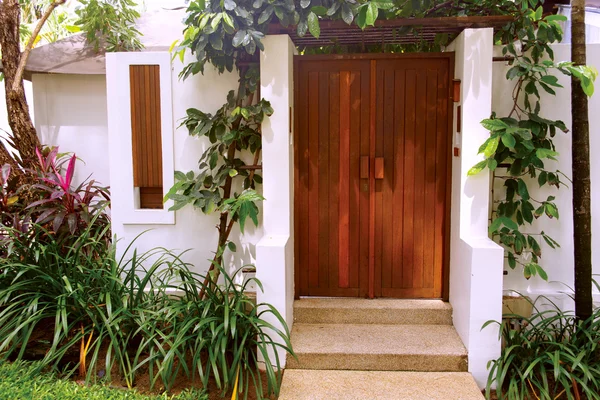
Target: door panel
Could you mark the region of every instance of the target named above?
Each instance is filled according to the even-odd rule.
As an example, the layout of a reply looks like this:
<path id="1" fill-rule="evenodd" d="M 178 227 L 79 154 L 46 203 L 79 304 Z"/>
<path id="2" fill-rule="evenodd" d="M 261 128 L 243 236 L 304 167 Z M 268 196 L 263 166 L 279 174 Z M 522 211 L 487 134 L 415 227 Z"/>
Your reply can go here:
<path id="1" fill-rule="evenodd" d="M 441 297 L 444 265 L 447 261 L 447 182 L 450 142 L 448 112 L 449 102 L 450 57 L 405 57 L 352 59 L 297 56 L 295 66 L 295 91 L 296 123 L 294 131 L 295 163 L 295 254 L 297 285 L 296 296 L 326 296 L 430 298 Z"/>
<path id="2" fill-rule="evenodd" d="M 444 241 L 445 215 L 435 213 L 446 209 L 446 187 L 448 144 L 448 104 L 449 64 L 447 59 L 427 60 L 378 60 L 377 65 L 377 92 L 376 157 L 384 157 L 384 179 L 376 181 L 375 250 L 375 263 L 376 275 L 381 275 L 381 286 L 375 288 L 375 295 L 383 297 L 436 298 L 442 296 L 442 278 Z"/>
<path id="3" fill-rule="evenodd" d="M 365 266 L 368 262 L 368 238 L 360 233 L 368 228 L 368 190 L 360 190 L 362 184 L 368 184 L 368 179 L 360 179 L 360 157 L 369 153 L 369 61 L 333 61 L 299 62 L 295 66 L 298 81 L 296 103 L 298 114 L 295 138 L 295 205 L 295 246 L 299 277 L 300 295 L 333 296 L 365 296 L 368 284 Z"/>

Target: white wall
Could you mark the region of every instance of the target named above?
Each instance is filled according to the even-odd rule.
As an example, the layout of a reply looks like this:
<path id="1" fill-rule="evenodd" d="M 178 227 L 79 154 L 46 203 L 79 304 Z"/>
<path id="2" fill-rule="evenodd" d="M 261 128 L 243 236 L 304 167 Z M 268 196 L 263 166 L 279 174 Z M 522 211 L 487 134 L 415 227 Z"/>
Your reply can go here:
<path id="1" fill-rule="evenodd" d="M 600 43 L 600 9 L 587 6 L 585 15 L 586 29 L 586 43 Z M 571 9 L 571 5 L 558 5 L 559 10 L 559 14 L 567 16 L 568 20 L 563 23 L 562 22 L 564 34 L 562 43 L 567 44 L 571 42 L 571 18 L 570 20 Z"/>
<path id="2" fill-rule="evenodd" d="M 293 193 L 294 171 L 292 131 L 290 124 L 292 120 L 290 114 L 293 109 L 293 57 L 296 51 L 294 46 L 288 35 L 269 35 L 264 40 L 265 49 L 261 54 L 261 96 L 270 101 L 275 113 L 263 122 L 262 129 L 264 188 L 264 235 L 258 244 L 257 276 L 263 284 L 265 293 L 257 292 L 258 303 L 269 303 L 277 308 L 291 330 L 293 322 L 294 282 Z M 279 357 L 285 366 L 286 352 L 278 348 Z M 267 316 L 270 323 L 281 328 L 273 316 Z"/>
<path id="3" fill-rule="evenodd" d="M 104 75 L 55 75 L 35 74 L 32 79 L 33 87 L 33 102 L 36 110 L 35 119 L 35 125 L 42 144 L 59 146 L 59 152 L 74 152 L 80 160 L 76 166 L 75 181 L 81 182 L 90 176 L 102 185 L 109 186 L 109 170 L 106 95 L 106 81 Z"/>
<path id="4" fill-rule="evenodd" d="M 10 129 L 8 121 L 5 98 L 5 82 L 3 79 L 0 83 L 0 138 L 4 138 L 7 137 L 7 132 L 10 132 Z M 24 81 L 24 86 L 26 97 L 28 104 L 31 117 L 34 118 L 34 112 L 33 91 L 32 84 L 28 81 Z"/>
<path id="5" fill-rule="evenodd" d="M 455 78 L 461 80 L 461 100 L 455 107 L 455 114 L 460 103 L 462 124 L 460 133 L 454 130 L 454 146 L 460 150 L 460 156 L 453 157 L 452 174 L 450 281 L 450 302 L 453 308 L 453 323 L 468 351 L 468 367 L 480 387 L 484 387 L 487 380 L 487 362 L 498 357 L 500 352 L 497 325 L 480 330 L 489 319 L 500 320 L 501 316 L 503 250 L 489 239 L 487 234 L 490 191 L 489 176 L 484 173 L 469 178 L 466 173 L 472 166 L 481 160 L 482 156 L 477 154 L 479 145 L 490 135 L 480 124 L 481 120 L 488 118 L 491 112 L 492 86 L 492 59 L 493 29 L 465 29 L 446 50 L 455 52 Z"/>
<path id="6" fill-rule="evenodd" d="M 190 250 L 183 256 L 183 260 L 192 263 L 197 273 L 204 273 L 208 268 L 217 244 L 217 232 L 215 228 L 218 222 L 218 214 L 206 215 L 189 205 L 175 212 L 174 222 L 163 221 L 159 224 L 151 223 L 135 223 L 126 215 L 114 215 L 113 220 L 113 232 L 123 244 L 118 248 L 122 251 L 137 235 L 146 231 L 134 246 L 140 251 L 146 251 L 158 246 L 177 251 Z M 186 172 L 190 170 L 198 171 L 198 160 L 209 143 L 207 138 L 191 138 L 185 127 L 178 127 L 188 108 L 197 108 L 205 112 L 213 113 L 225 103 L 228 91 L 238 88 L 238 75 L 226 73 L 221 75 L 210 66 L 206 67 L 205 74 L 191 77 L 184 81 L 179 80 L 178 75 L 184 65 L 178 59 L 173 61 L 169 81 L 165 82 L 161 79 L 161 87 L 166 84 L 172 86 L 172 110 L 163 110 L 163 118 L 166 112 L 172 111 L 173 149 L 174 169 Z M 113 103 L 109 108 L 109 113 L 114 112 L 109 118 L 111 155 L 111 176 L 118 180 L 121 173 L 131 169 L 131 155 L 118 156 L 119 146 L 125 145 L 124 135 L 129 135 L 124 122 L 130 118 L 128 105 L 115 108 Z M 241 235 L 236 225 L 229 238 L 237 244 L 236 256 L 231 262 L 232 269 L 255 261 L 256 253 L 255 245 L 262 236 L 262 229 L 253 227 L 253 223 L 247 222 L 245 235 Z M 129 85 L 124 89 L 116 85 L 112 87 L 109 78 L 109 102 L 114 98 L 120 98 L 123 90 L 128 91 Z M 127 53 L 127 57 L 152 57 L 151 53 Z M 116 64 L 107 57 L 107 72 L 109 77 Z M 130 206 L 113 202 L 113 209 Z M 165 52 L 155 52 L 163 59 L 170 56 Z M 163 128 L 163 141 L 170 132 Z M 122 190 L 133 190 L 133 186 L 129 187 Z M 117 104 L 124 103 L 120 99 Z M 259 216 L 262 222 L 262 212 Z"/>
<path id="7" fill-rule="evenodd" d="M 537 233 L 543 231 L 560 243 L 561 248 L 554 250 L 547 245 L 541 237 L 537 237 L 542 249 L 542 256 L 540 263 L 549 274 L 549 283 L 535 276 L 529 280 L 524 279 L 521 268 L 512 271 L 506 264 L 504 269 L 510 271 L 504 278 L 504 291 L 517 290 L 534 298 L 541 294 L 548 295 L 562 307 L 569 309 L 573 307 L 572 302 L 564 293 L 573 287 L 574 278 L 572 193 L 569 182 L 563 178 L 566 185 L 558 189 L 545 187 L 541 190 L 535 181 L 529 184 L 531 197 L 537 199 L 545 199 L 550 195 L 555 196 L 560 215 L 560 220 L 550 220 L 544 217 L 536 221 L 526 232 Z M 589 101 L 592 193 L 592 232 L 600 232 L 600 167 L 600 158 L 593 155 L 600 153 L 600 97 L 597 92 Z M 556 90 L 558 96 L 542 95 L 541 117 L 563 120 L 569 129 L 571 125 L 570 91 L 570 78 L 559 73 L 555 74 L 564 88 Z M 496 62 L 493 67 L 494 85 L 492 108 L 500 115 L 507 115 L 512 106 L 511 93 L 513 84 L 506 84 L 505 74 L 509 66 L 502 62 Z M 554 141 L 559 153 L 558 162 L 545 161 L 546 168 L 553 170 L 557 169 L 572 177 L 571 137 L 569 133 L 565 134 L 559 131 Z M 600 274 L 600 250 L 600 233 L 592 236 L 594 274 Z M 590 44 L 588 48 L 588 64 L 600 67 L 600 44 Z M 555 61 L 570 60 L 570 45 L 554 45 Z M 501 187 L 502 182 L 496 182 L 494 197 L 498 201 L 504 194 Z M 499 52 L 500 47 L 494 51 Z"/>

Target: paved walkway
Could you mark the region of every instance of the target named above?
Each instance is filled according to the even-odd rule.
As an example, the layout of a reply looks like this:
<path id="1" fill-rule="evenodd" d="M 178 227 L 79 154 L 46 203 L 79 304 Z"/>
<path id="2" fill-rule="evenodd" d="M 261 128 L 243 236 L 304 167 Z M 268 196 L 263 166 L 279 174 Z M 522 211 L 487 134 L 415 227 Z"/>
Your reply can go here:
<path id="1" fill-rule="evenodd" d="M 473 378 L 470 373 L 462 372 L 414 372 L 315 370 L 299 370 L 287 369 L 284 374 L 279 400 L 394 400 L 480 400 L 484 399 Z"/>

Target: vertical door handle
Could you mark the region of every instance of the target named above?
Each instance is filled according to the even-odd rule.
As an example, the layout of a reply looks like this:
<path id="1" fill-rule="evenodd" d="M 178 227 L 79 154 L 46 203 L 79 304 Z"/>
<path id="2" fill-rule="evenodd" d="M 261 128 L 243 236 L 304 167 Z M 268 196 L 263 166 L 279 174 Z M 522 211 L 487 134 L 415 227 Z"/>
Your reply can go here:
<path id="1" fill-rule="evenodd" d="M 384 158 L 382 157 L 376 157 L 375 160 L 375 179 L 384 179 Z"/>
<path id="2" fill-rule="evenodd" d="M 360 179 L 369 179 L 369 156 L 361 156 L 360 163 Z"/>

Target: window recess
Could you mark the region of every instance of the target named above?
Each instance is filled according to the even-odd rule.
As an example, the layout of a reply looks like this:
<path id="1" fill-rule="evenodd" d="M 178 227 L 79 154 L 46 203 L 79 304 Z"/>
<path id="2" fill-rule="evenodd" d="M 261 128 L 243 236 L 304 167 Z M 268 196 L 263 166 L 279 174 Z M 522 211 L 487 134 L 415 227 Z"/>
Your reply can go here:
<path id="1" fill-rule="evenodd" d="M 133 182 L 135 197 L 135 209 L 163 209 L 163 172 L 161 118 L 160 65 L 129 65 L 130 86 L 132 150 L 133 172 Z"/>

